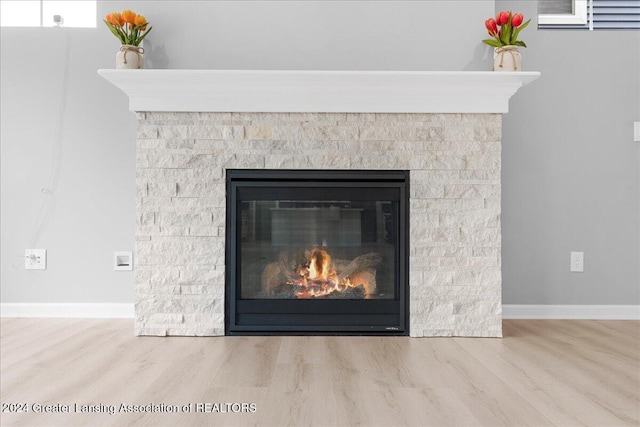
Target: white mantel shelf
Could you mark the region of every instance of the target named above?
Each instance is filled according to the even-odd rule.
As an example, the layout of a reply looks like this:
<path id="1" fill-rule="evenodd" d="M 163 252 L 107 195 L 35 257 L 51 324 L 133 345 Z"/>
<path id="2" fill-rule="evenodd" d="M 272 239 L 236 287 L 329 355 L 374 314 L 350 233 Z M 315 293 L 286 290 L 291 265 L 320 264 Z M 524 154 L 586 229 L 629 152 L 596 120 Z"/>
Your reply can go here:
<path id="1" fill-rule="evenodd" d="M 123 70 L 103 69 L 98 71 L 99 75 L 121 89 L 129 98 L 129 110 L 134 111 L 216 112 L 336 112 L 361 113 L 508 113 L 509 100 L 520 88 L 538 78 L 539 72 L 414 71 L 329 71 L 251 70 Z"/>

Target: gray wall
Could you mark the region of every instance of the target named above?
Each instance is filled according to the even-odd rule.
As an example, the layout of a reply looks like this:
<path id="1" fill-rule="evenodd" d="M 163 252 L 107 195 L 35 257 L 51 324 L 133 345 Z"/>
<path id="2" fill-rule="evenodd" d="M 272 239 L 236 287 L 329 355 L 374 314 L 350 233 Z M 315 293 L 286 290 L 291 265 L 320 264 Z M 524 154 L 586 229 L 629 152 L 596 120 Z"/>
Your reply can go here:
<path id="1" fill-rule="evenodd" d="M 3 28 L 1 34 L 1 213 L 1 302 L 132 302 L 132 272 L 114 272 L 112 264 L 113 250 L 133 250 L 135 181 L 135 118 L 127 109 L 127 100 L 96 74 L 96 70 L 110 65 L 115 53 L 106 34 L 88 29 L 68 30 Z M 24 249 L 31 247 L 47 249 L 47 271 L 24 270 Z M 56 124 L 59 115 L 66 43 L 70 46 L 67 90 L 60 144 L 56 144 Z M 49 187 L 51 163 L 59 164 L 51 196 L 44 195 L 40 189 Z M 44 201 L 48 213 L 38 228 L 40 208 Z"/>
<path id="2" fill-rule="evenodd" d="M 98 29 L 1 29 L 1 212 L 1 302 L 133 302 L 133 282 L 131 272 L 113 272 L 112 251 L 133 249 L 135 192 L 135 116 L 128 111 L 126 96 L 95 74 L 98 68 L 113 68 L 118 42 L 100 22 Z M 488 69 L 487 50 L 479 43 L 484 34 L 483 21 L 494 12 L 494 1 L 424 1 L 414 2 L 317 2 L 313 1 L 251 2 L 156 1 L 98 2 L 99 19 L 108 12 L 130 8 L 145 15 L 155 27 L 145 44 L 147 68 L 331 69 L 432 70 Z M 22 257 L 27 246 L 48 249 L 48 270 L 42 271 L 24 270 Z M 55 132 L 66 61 L 65 47 L 69 42 L 68 85 L 60 144 L 56 144 Z M 59 158 L 53 196 L 42 195 L 41 188 L 48 187 L 52 157 Z M 48 213 L 41 227 L 37 227 L 40 204 L 50 198 Z M 451 16 L 461 24 L 451 32 Z"/>
<path id="3" fill-rule="evenodd" d="M 503 302 L 511 304 L 639 304 L 640 144 L 632 142 L 632 122 L 640 119 L 640 32 L 583 32 L 537 31 L 534 24 L 522 34 L 530 48 L 524 50 L 525 69 L 542 71 L 543 77 L 517 94 L 504 121 L 503 178 Z M 112 251 L 133 249 L 135 184 L 134 149 L 135 119 L 128 110 L 126 96 L 97 76 L 96 69 L 113 67 L 117 41 L 101 24 L 97 29 L 1 29 L 1 204 L 1 302 L 133 302 L 132 273 L 112 271 Z M 484 36 L 483 21 L 494 13 L 494 1 L 426 1 L 418 2 L 177 2 L 173 1 L 99 2 L 98 16 L 128 7 L 146 15 L 155 27 L 146 45 L 148 68 L 474 70 L 489 69 L 486 48 L 478 43 Z M 40 189 L 48 186 L 52 153 L 59 158 L 59 175 L 46 220 L 31 244 L 43 195 Z M 53 148 L 68 36 L 70 47 L 69 78 L 60 145 Z M 24 271 L 22 256 L 27 245 L 49 249 L 47 271 Z M 495 9 L 513 9 L 534 17 L 537 2 L 497 1 Z M 569 273 L 569 251 L 585 251 L 585 273 Z M 460 23 L 451 35 L 451 17 Z"/>
<path id="4" fill-rule="evenodd" d="M 503 302 L 509 304 L 638 304 L 640 300 L 639 252 L 640 234 L 640 143 L 633 142 L 633 122 L 640 120 L 640 32 L 537 30 L 533 21 L 521 36 L 530 48 L 523 50 L 525 69 L 542 71 L 542 77 L 533 84 L 522 89 L 512 101 L 503 123 Z M 496 9 L 520 11 L 529 17 L 536 15 L 536 1 L 496 1 Z M 585 251 L 585 273 L 569 273 L 570 251 Z"/>

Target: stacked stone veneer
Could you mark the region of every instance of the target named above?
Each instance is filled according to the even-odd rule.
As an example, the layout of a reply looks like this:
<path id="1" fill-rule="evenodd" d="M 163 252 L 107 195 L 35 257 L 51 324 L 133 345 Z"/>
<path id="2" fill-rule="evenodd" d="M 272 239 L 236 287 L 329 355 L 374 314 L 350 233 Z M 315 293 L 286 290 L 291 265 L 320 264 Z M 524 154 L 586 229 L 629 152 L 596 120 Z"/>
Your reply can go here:
<path id="1" fill-rule="evenodd" d="M 362 114 L 340 113 L 171 113 L 142 112 L 137 114 L 137 217 L 135 259 L 136 333 L 140 335 L 224 335 L 225 249 L 225 170 L 229 168 L 264 169 L 410 169 L 410 336 L 501 336 L 501 231 L 500 224 L 501 114 Z"/>

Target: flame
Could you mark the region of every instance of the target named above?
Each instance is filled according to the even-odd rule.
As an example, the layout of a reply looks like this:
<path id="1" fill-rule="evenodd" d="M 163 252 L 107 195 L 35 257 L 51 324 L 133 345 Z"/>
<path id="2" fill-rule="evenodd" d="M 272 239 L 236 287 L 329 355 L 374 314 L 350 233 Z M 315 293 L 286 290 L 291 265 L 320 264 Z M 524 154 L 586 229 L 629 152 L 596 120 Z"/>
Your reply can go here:
<path id="1" fill-rule="evenodd" d="M 309 257 L 308 265 L 298 270 L 299 277 L 289 283 L 297 287 L 295 294 L 297 298 L 303 298 L 322 297 L 327 296 L 335 292 L 344 292 L 350 288 L 358 287 L 350 282 L 348 277 L 341 279 L 337 273 L 330 254 L 324 249 L 320 248 L 313 248 Z M 364 298 L 369 298 L 368 293 Z"/>
<path id="2" fill-rule="evenodd" d="M 331 266 L 331 257 L 326 250 L 315 248 L 311 254 L 310 261 L 308 269 L 309 273 L 309 278 L 312 280 L 318 280 L 327 281 L 334 276 L 337 276 L 334 270 L 330 270 Z"/>

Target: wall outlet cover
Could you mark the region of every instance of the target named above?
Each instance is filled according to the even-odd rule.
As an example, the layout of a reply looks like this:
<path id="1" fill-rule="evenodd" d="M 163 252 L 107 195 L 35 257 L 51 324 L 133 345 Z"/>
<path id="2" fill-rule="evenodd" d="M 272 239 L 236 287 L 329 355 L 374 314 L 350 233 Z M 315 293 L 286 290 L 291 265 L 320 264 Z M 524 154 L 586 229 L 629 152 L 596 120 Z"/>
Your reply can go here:
<path id="1" fill-rule="evenodd" d="M 133 270 L 133 265 L 132 258 L 133 260 L 132 252 L 128 251 L 115 251 L 114 254 L 114 270 L 119 271 L 129 271 Z"/>
<path id="2" fill-rule="evenodd" d="M 573 272 L 584 272 L 584 252 L 571 252 L 571 260 L 570 271 Z"/>
<path id="3" fill-rule="evenodd" d="M 25 269 L 38 270 L 42 270 L 46 269 L 46 249 L 25 249 Z"/>

